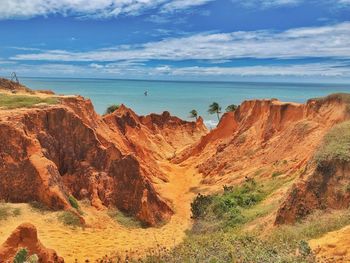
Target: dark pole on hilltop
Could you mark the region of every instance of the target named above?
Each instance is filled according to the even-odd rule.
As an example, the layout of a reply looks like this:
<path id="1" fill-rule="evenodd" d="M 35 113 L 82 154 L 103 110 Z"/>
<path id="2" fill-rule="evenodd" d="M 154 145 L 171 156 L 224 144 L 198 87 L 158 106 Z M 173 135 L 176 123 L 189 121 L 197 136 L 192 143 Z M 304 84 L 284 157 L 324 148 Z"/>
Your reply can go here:
<path id="1" fill-rule="evenodd" d="M 15 72 L 12 72 L 11 77 L 11 81 L 13 81 L 17 83 L 18 85 L 19 83 L 19 81 L 17 76 Z"/>

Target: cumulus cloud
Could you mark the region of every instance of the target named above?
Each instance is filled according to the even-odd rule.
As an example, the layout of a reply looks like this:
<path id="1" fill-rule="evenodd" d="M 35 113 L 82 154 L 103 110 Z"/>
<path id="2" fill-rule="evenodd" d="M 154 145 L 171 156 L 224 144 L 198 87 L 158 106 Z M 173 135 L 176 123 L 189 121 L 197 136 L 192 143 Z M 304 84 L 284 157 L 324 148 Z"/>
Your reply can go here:
<path id="1" fill-rule="evenodd" d="M 350 22 L 341 23 L 329 26 L 298 28 L 280 32 L 268 31 L 243 31 L 227 33 L 209 34 L 197 34 L 189 36 L 177 38 L 167 38 L 161 41 L 155 42 L 150 42 L 137 45 L 126 45 L 84 52 L 73 52 L 62 50 L 53 50 L 20 54 L 10 58 L 16 60 L 61 61 L 102 61 L 107 62 L 125 60 L 170 60 L 174 61 L 181 60 L 223 60 L 239 58 L 275 58 L 279 59 L 296 58 L 314 58 L 321 57 L 344 58 L 350 58 Z"/>

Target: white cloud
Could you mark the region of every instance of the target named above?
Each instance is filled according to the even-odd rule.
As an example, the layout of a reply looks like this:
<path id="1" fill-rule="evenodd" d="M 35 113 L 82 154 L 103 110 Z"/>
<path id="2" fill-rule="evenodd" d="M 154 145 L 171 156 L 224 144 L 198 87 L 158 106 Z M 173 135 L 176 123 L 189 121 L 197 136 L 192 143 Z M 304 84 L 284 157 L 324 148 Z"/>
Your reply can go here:
<path id="1" fill-rule="evenodd" d="M 58 14 L 66 16 L 73 16 L 83 18 L 92 18 L 99 19 L 115 17 L 122 15 L 138 15 L 143 13 L 147 10 L 154 8 L 158 10 L 160 14 L 169 13 L 204 5 L 215 0 L 0 0 L 0 19 L 8 19 L 15 18 L 24 19 L 39 16 L 46 16 Z M 243 6 L 252 7 L 268 8 L 282 6 L 296 5 L 310 1 L 314 1 L 316 4 L 324 2 L 336 5 L 346 6 L 350 4 L 350 0 L 322 0 L 320 1 L 312 0 L 233 0 L 231 1 Z M 155 20 L 160 21 L 164 16 L 152 15 Z M 215 1 L 220 2 L 220 0 Z"/>
<path id="2" fill-rule="evenodd" d="M 213 1 L 215 0 L 174 0 L 165 4 L 162 8 L 162 12 L 172 12 L 185 9 L 191 8 L 191 7 L 203 5 Z"/>
<path id="3" fill-rule="evenodd" d="M 339 77 L 350 77 L 350 68 L 345 66 L 340 63 L 309 63 L 307 64 L 288 65 L 282 66 L 273 65 L 271 66 L 258 66 L 236 67 L 199 67 L 169 68 L 168 71 L 171 74 L 175 76 L 244 76 L 316 76 Z"/>
<path id="4" fill-rule="evenodd" d="M 239 0 L 232 0 L 232 2 L 241 4 L 242 5 L 248 7 L 256 7 L 269 8 L 273 7 L 284 6 L 297 5 L 303 2 L 305 2 L 305 0 L 247 0 L 243 1 Z"/>
<path id="5" fill-rule="evenodd" d="M 46 16 L 52 14 L 87 16 L 102 18 L 115 17 L 121 14 L 129 14 L 134 15 L 147 9 L 157 7 L 157 6 L 166 2 L 166 0 L 58 0 L 0 0 L 0 18 L 4 19 L 11 18 L 25 18 L 37 16 Z"/>
<path id="6" fill-rule="evenodd" d="M 316 5 L 319 4 L 323 4 L 323 3 L 336 6 L 336 5 L 340 5 L 345 6 L 349 4 L 350 4 L 350 0 L 243 0 L 245 1 L 239 0 L 232 0 L 233 3 L 236 3 L 249 8 L 271 8 L 287 6 L 296 6 L 300 5 L 304 3 L 310 3 L 310 2 Z M 342 6 L 337 6 L 340 7 Z"/>
<path id="7" fill-rule="evenodd" d="M 28 18 L 38 16 L 46 16 L 54 14 L 58 14 L 66 16 L 72 16 L 94 18 L 105 18 L 116 17 L 120 15 L 137 15 L 142 13 L 146 10 L 154 8 L 158 8 L 164 12 L 171 12 L 205 4 L 206 3 L 213 0 L 141 0 L 0 0 L 0 19 L 19 18 Z"/>
<path id="8" fill-rule="evenodd" d="M 350 78 L 350 68 L 347 64 L 340 62 L 314 63 L 287 65 L 246 66 L 232 67 L 223 67 L 213 66 L 205 67 L 201 66 L 183 67 L 177 67 L 166 65 L 155 67 L 147 67 L 138 62 L 126 62 L 122 63 L 97 64 L 95 63 L 87 65 L 57 64 L 46 63 L 39 65 L 20 64 L 16 65 L 9 65 L 0 67 L 0 72 L 7 72 L 8 75 L 13 71 L 17 72 L 19 76 L 59 76 L 88 77 L 92 76 L 97 77 L 109 77 L 118 78 L 122 77 L 141 78 L 159 78 L 182 79 L 219 79 L 226 79 L 232 77 L 274 77 L 278 76 L 289 77 L 311 77 Z"/>
<path id="9" fill-rule="evenodd" d="M 229 33 L 209 34 L 199 34 L 177 38 L 168 38 L 158 42 L 152 42 L 136 45 L 124 45 L 106 49 L 102 49 L 86 52 L 71 52 L 63 50 L 53 50 L 17 55 L 11 58 L 15 60 L 66 61 L 101 61 L 108 62 L 124 60 L 150 60 L 154 59 L 161 60 L 199 60 L 203 59 L 210 60 L 223 60 L 239 58 L 274 58 L 283 59 L 290 58 L 319 57 L 350 58 L 350 22 L 341 23 L 329 26 L 300 28 L 292 29 L 283 32 L 265 31 L 242 31 Z"/>

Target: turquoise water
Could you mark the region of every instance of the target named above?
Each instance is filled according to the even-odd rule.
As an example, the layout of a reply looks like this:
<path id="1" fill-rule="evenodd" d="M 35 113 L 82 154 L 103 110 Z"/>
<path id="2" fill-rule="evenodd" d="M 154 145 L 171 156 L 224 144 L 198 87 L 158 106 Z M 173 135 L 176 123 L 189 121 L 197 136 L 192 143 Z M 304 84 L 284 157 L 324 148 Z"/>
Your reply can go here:
<path id="1" fill-rule="evenodd" d="M 315 83 L 311 84 L 291 83 L 263 83 L 241 82 L 179 82 L 157 81 L 125 80 L 88 79 L 28 78 L 24 78 L 20 80 L 30 88 L 37 89 L 49 89 L 54 91 L 59 94 L 78 94 L 91 99 L 97 112 L 101 114 L 105 111 L 106 107 L 112 104 L 119 104 L 123 103 L 134 110 L 138 114 L 142 115 L 150 113 L 160 113 L 166 110 L 170 111 L 174 115 L 178 116 L 184 119 L 188 119 L 189 111 L 195 108 L 205 120 L 208 126 L 215 125 L 217 119 L 215 115 L 210 115 L 207 113 L 208 105 L 215 101 L 221 105 L 224 110 L 228 104 L 239 104 L 244 100 L 258 98 L 277 98 L 284 101 L 303 102 L 310 98 L 324 96 L 331 93 L 342 92 L 350 92 L 350 85 L 342 84 L 319 84 Z M 148 92 L 148 96 L 143 96 L 146 89 Z"/>

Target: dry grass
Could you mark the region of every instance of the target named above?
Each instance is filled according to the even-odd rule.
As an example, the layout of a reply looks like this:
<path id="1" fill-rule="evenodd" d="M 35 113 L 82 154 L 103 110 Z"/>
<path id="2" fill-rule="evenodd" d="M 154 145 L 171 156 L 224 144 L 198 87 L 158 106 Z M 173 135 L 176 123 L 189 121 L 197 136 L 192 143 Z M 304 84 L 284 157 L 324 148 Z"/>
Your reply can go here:
<path id="1" fill-rule="evenodd" d="M 0 220 L 6 220 L 10 217 L 16 217 L 21 215 L 21 209 L 19 208 L 13 208 L 8 205 L 4 203 L 0 203 Z"/>
<path id="2" fill-rule="evenodd" d="M 346 162 L 350 161 L 350 120 L 337 125 L 330 130 L 324 137 L 323 142 L 321 146 L 318 150 L 315 156 L 315 161 L 319 164 L 326 161 L 335 161 Z"/>

